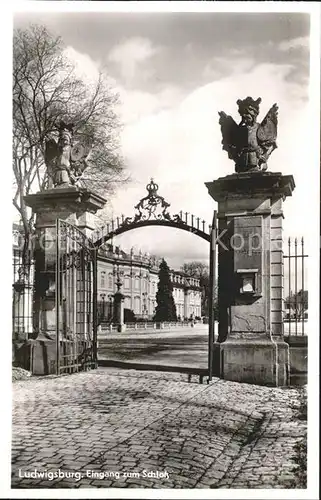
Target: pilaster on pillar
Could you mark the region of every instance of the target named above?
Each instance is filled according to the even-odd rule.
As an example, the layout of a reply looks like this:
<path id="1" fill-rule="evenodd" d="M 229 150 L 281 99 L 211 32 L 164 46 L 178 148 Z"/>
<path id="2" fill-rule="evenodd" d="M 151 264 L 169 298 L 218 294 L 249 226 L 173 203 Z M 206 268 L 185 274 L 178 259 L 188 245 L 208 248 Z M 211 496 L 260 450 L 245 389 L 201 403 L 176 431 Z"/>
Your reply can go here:
<path id="1" fill-rule="evenodd" d="M 206 183 L 210 196 L 218 203 L 219 236 L 218 245 L 218 291 L 219 313 L 219 333 L 218 340 L 222 363 L 220 374 L 224 379 L 268 385 L 286 385 L 289 373 L 289 355 L 288 346 L 283 340 L 282 330 L 283 288 L 283 270 L 282 227 L 283 215 L 282 204 L 286 197 L 291 195 L 295 186 L 292 175 L 284 176 L 280 173 L 258 171 L 230 175 L 212 182 Z"/>

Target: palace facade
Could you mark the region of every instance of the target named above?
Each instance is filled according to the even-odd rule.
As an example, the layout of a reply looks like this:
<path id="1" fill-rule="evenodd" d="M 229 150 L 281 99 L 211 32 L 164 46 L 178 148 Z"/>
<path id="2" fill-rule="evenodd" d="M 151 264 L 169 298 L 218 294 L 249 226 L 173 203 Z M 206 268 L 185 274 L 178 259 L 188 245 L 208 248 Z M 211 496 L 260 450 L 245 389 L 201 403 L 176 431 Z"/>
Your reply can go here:
<path id="1" fill-rule="evenodd" d="M 124 302 L 125 309 L 133 311 L 137 319 L 151 320 L 155 313 L 159 266 L 161 259 L 140 253 L 135 256 L 134 252 L 126 253 L 119 248 L 109 245 L 105 248 L 98 251 L 98 281 L 97 285 L 99 309 L 105 318 L 111 317 L 113 295 L 117 289 L 116 283 L 119 278 L 122 284 L 121 291 L 125 297 Z M 173 286 L 173 295 L 176 307 L 177 316 L 181 319 L 201 316 L 201 289 L 199 279 L 185 275 L 183 272 L 171 270 L 171 279 Z"/>
<path id="2" fill-rule="evenodd" d="M 155 313 L 159 266 L 162 259 L 142 253 L 134 254 L 134 252 L 127 253 L 112 245 L 106 245 L 98 251 L 97 274 L 97 292 L 98 314 L 106 320 L 111 320 L 113 313 L 113 296 L 117 289 L 116 283 L 119 278 L 122 284 L 121 291 L 124 296 L 124 308 L 134 313 L 137 319 L 151 320 Z M 173 294 L 178 319 L 188 319 L 192 316 L 201 317 L 201 294 L 200 279 L 189 276 L 180 271 L 171 270 L 170 274 L 173 287 Z M 18 251 L 20 228 L 17 224 L 13 224 L 13 245 L 14 283 L 18 278 L 17 271 L 19 267 Z M 24 308 L 30 312 L 29 317 L 31 322 L 31 295 L 27 294 L 24 299 L 29 303 Z M 29 285 L 32 289 L 32 276 Z"/>

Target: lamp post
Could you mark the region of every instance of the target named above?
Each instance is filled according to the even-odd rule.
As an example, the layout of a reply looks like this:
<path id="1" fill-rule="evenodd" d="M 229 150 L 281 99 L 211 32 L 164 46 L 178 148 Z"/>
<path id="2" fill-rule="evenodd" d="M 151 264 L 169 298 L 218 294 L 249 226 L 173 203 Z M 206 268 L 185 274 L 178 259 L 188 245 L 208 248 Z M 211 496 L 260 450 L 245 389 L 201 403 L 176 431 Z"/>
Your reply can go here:
<path id="1" fill-rule="evenodd" d="M 144 318 L 146 316 L 148 317 L 147 299 L 147 292 L 143 292 L 142 294 L 143 298 L 143 314 Z"/>
<path id="2" fill-rule="evenodd" d="M 117 288 L 117 284 L 120 280 L 121 286 L 122 284 L 121 278 L 124 276 L 124 271 L 119 269 L 119 264 L 118 264 L 114 267 L 113 272 L 113 276 L 117 278 L 117 281 L 115 283 Z M 118 288 L 117 289 L 118 291 Z"/>
<path id="3" fill-rule="evenodd" d="M 100 321 L 103 321 L 105 318 L 105 300 L 106 294 L 101 292 L 100 297 L 102 301 L 102 310 L 100 312 Z"/>
<path id="4" fill-rule="evenodd" d="M 108 313 L 107 317 L 108 321 L 112 322 L 113 318 L 113 294 L 109 294 L 108 297 Z"/>
<path id="5" fill-rule="evenodd" d="M 114 300 L 114 310 L 113 319 L 117 326 L 118 333 L 125 330 L 124 318 L 124 296 L 121 291 L 122 283 L 121 277 L 124 273 L 119 270 L 119 266 L 117 266 L 117 270 L 115 274 L 116 274 L 117 278 L 116 284 L 117 290 L 113 296 Z"/>

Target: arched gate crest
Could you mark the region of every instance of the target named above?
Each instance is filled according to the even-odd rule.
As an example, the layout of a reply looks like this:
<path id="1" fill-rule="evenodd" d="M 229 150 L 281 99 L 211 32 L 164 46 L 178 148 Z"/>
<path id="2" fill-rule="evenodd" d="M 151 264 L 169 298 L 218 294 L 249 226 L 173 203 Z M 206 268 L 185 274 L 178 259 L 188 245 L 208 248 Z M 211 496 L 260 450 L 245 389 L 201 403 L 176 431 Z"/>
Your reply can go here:
<path id="1" fill-rule="evenodd" d="M 212 226 L 207 226 L 205 221 L 193 214 L 181 211 L 172 215 L 169 211 L 170 204 L 164 198 L 158 194 L 158 186 L 152 178 L 150 183 L 146 185 L 147 195 L 140 200 L 135 206 L 135 212 L 133 216 L 129 217 L 121 216 L 114 219 L 100 230 L 95 231 L 92 237 L 94 246 L 98 248 L 106 242 L 114 237 L 130 230 L 148 226 L 161 226 L 170 227 L 183 230 L 194 234 L 209 242 L 210 242 Z"/>

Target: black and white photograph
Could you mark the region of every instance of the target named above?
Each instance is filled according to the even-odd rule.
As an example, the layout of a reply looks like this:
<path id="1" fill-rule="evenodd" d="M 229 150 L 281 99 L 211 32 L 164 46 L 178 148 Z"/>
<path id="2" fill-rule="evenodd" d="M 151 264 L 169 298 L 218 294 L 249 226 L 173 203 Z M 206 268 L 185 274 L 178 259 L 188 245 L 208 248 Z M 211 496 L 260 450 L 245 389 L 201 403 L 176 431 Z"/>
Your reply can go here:
<path id="1" fill-rule="evenodd" d="M 318 461 L 317 428 L 307 431 L 318 421 L 319 264 L 320 154 L 320 7 L 314 2 L 192 2 L 144 2 L 27 2 L 14 6 L 7 49 L 13 51 L 9 69 L 11 95 L 6 96 L 12 118 L 7 191 L 10 197 L 2 212 L 9 215 L 8 258 L 1 260 L 10 278 L 4 291 L 12 334 L 2 332 L 8 339 L 9 401 L 8 456 L 0 458 L 12 469 L 2 482 L 9 498 L 173 498 L 317 498 Z"/>

